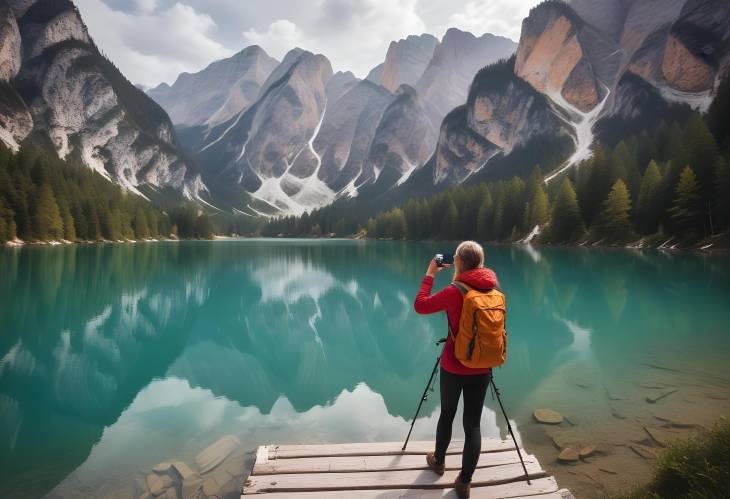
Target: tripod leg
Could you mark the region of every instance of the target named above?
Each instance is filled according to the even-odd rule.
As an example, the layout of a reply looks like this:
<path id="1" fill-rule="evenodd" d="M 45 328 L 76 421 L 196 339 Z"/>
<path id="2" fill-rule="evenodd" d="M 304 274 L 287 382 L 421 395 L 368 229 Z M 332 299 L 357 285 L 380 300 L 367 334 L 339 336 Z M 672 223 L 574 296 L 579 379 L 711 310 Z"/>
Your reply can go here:
<path id="1" fill-rule="evenodd" d="M 506 422 L 509 434 L 512 438 L 525 474 L 526 481 L 528 485 L 531 485 L 530 479 L 523 459 L 521 453 L 520 448 L 517 442 L 508 417 L 505 410 L 500 397 L 500 393 L 493 381 L 493 374 L 490 380 L 492 386 L 493 392 L 496 397 Z"/>
<path id="2" fill-rule="evenodd" d="M 407 437 L 402 448 L 402 451 L 405 451 L 412 431 L 416 420 L 421 408 L 423 403 L 427 398 L 427 393 L 430 388 L 439 365 L 441 356 L 438 356 L 437 358 L 430 377 L 420 400 L 415 414 L 412 421 L 410 428 L 408 432 Z"/>

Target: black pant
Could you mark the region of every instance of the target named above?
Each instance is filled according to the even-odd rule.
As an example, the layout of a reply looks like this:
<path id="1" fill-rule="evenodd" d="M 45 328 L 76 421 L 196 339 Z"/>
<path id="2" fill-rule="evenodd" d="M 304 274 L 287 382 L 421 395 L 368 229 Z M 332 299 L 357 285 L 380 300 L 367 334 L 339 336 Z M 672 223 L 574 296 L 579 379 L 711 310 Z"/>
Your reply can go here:
<path id="1" fill-rule="evenodd" d="M 480 420 L 485 397 L 490 380 L 490 374 L 471 375 L 459 375 L 451 373 L 441 368 L 440 375 L 441 410 L 437 427 L 435 457 L 436 461 L 440 463 L 444 462 L 447 449 L 451 440 L 453 422 L 457 409 L 458 401 L 463 390 L 464 397 L 463 425 L 465 437 L 462 459 L 461 477 L 464 482 L 470 482 L 477 465 L 481 449 L 481 443 Z"/>

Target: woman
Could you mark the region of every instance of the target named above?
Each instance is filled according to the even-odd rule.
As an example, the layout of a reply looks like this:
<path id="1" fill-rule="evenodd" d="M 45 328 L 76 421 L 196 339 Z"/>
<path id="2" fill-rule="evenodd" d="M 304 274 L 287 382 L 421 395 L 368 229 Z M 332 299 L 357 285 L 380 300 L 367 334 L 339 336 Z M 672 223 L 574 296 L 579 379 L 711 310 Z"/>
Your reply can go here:
<path id="1" fill-rule="evenodd" d="M 463 300 L 461 291 L 455 285 L 450 285 L 433 295 L 431 293 L 435 274 L 450 265 L 438 267 L 434 258 L 429 265 L 414 304 L 415 311 L 420 314 L 430 314 L 446 310 L 449 332 L 441 355 L 440 381 L 441 411 L 437 427 L 435 452 L 426 455 L 428 466 L 440 476 L 444 473 L 446 451 L 451 439 L 452 425 L 462 390 L 464 395 L 464 406 L 463 423 L 465 438 L 462 459 L 462 469 L 455 482 L 455 488 L 460 499 L 468 498 L 470 494 L 470 482 L 478 461 L 481 450 L 480 418 L 487 389 L 490 381 L 491 369 L 487 368 L 481 369 L 469 368 L 461 364 L 454 354 L 454 334 L 458 333 Z M 455 272 L 453 280 L 478 290 L 487 290 L 499 286 L 494 271 L 484 267 L 484 251 L 478 243 L 471 241 L 464 241 L 457 247 L 454 257 Z"/>

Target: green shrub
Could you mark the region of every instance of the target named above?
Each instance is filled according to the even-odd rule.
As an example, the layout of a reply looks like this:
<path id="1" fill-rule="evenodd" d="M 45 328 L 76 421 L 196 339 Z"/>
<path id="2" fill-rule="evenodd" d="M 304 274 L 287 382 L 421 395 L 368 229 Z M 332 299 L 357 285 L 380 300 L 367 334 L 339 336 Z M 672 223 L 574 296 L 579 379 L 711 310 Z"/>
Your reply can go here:
<path id="1" fill-rule="evenodd" d="M 726 498 L 730 492 L 730 423 L 723 419 L 716 425 L 714 429 L 706 434 L 692 439 L 676 442 L 669 446 L 659 458 L 654 476 L 650 483 L 623 496 L 626 499 L 651 498 Z"/>

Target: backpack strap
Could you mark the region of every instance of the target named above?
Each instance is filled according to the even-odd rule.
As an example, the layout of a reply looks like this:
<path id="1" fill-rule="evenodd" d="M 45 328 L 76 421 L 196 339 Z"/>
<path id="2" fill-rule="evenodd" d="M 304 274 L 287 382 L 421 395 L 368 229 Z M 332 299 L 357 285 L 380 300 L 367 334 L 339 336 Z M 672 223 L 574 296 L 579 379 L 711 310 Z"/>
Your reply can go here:
<path id="1" fill-rule="evenodd" d="M 458 289 L 462 295 L 462 296 L 466 295 L 470 288 L 466 285 L 457 281 L 452 281 L 452 285 Z"/>
<path id="2" fill-rule="evenodd" d="M 461 292 L 462 296 L 466 295 L 468 291 L 474 289 L 482 293 L 486 293 L 499 288 L 487 288 L 485 289 L 475 288 L 468 285 L 459 281 L 452 281 L 451 284 L 455 287 Z"/>

